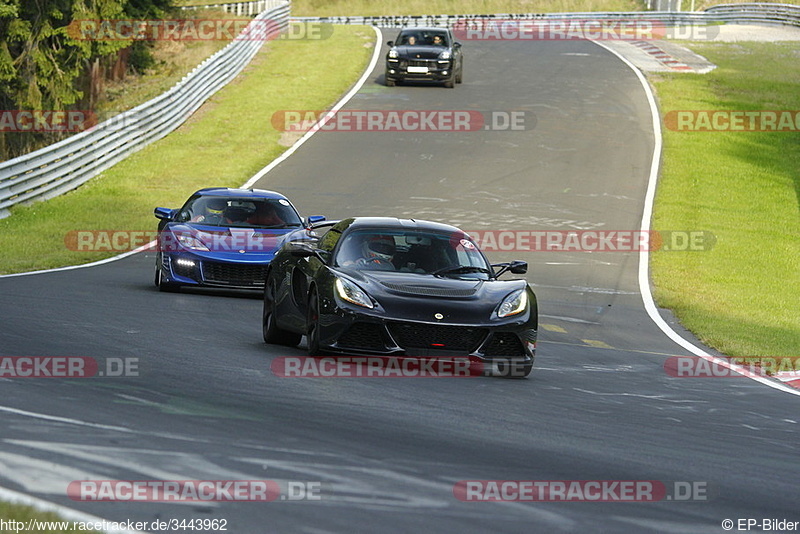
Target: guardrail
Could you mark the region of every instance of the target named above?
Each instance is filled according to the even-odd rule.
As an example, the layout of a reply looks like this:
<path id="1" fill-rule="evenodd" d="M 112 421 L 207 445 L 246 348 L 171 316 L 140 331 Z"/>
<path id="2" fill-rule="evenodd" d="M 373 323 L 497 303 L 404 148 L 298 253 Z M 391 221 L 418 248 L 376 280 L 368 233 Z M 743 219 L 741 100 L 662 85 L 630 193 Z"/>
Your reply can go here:
<path id="1" fill-rule="evenodd" d="M 670 25 L 683 25 L 721 23 L 762 23 L 800 26 L 800 6 L 785 4 L 770 4 L 746 3 L 744 4 L 725 4 L 712 7 L 700 12 L 660 11 L 620 12 L 539 13 L 479 15 L 473 14 L 406 16 L 349 16 L 327 17 L 292 17 L 293 21 L 341 24 L 369 25 L 384 27 L 428 26 L 452 26 L 470 21 L 507 20 L 644 20 L 664 23 Z"/>
<path id="2" fill-rule="evenodd" d="M 289 25 L 290 3 L 285 1 L 279 6 L 264 11 L 253 20 L 245 31 L 250 30 L 245 39 L 237 39 L 207 59 L 166 92 L 151 100 L 101 123 L 90 129 L 31 153 L 0 163 L 0 218 L 8 216 L 10 207 L 20 203 L 50 199 L 74 189 L 126 157 L 173 131 L 181 124 L 212 95 L 236 76 L 249 62 L 266 40 L 284 32 Z"/>
<path id="3" fill-rule="evenodd" d="M 284 1 L 280 0 L 254 0 L 246 2 L 237 2 L 219 3 L 181 6 L 180 10 L 191 10 L 200 8 L 209 9 L 220 9 L 228 13 L 244 16 L 252 16 L 257 15 L 265 11 L 279 6 Z"/>
<path id="4" fill-rule="evenodd" d="M 744 3 L 740 4 L 724 4 L 711 7 L 706 9 L 705 13 L 719 22 L 775 24 L 788 25 L 800 27 L 800 6 L 788 4 L 775 4 Z"/>

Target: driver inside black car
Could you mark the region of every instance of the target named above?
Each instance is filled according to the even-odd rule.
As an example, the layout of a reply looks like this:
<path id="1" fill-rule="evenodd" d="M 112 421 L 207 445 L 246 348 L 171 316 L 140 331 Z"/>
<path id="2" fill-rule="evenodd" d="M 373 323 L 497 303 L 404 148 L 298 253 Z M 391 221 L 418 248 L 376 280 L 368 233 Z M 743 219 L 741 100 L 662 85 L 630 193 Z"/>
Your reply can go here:
<path id="1" fill-rule="evenodd" d="M 341 258 L 340 265 L 347 267 L 363 268 L 377 270 L 396 270 L 393 261 L 396 250 L 395 240 L 391 236 L 379 235 L 369 235 L 361 238 L 360 245 L 354 244 L 354 238 L 349 239 L 343 246 L 343 250 L 339 254 Z"/>

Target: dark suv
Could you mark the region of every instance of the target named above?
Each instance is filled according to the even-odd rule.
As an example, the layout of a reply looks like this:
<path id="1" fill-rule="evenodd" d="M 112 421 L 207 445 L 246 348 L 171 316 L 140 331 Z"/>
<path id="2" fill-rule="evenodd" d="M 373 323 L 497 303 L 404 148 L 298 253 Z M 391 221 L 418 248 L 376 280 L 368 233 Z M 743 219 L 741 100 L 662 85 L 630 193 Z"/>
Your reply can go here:
<path id="1" fill-rule="evenodd" d="M 445 87 L 452 88 L 458 83 L 462 83 L 463 61 L 460 42 L 455 42 L 451 31 L 446 28 L 406 28 L 401 30 L 396 39 L 387 43 L 390 47 L 386 57 L 385 84 L 392 87 L 398 82 L 411 80 L 444 82 Z"/>

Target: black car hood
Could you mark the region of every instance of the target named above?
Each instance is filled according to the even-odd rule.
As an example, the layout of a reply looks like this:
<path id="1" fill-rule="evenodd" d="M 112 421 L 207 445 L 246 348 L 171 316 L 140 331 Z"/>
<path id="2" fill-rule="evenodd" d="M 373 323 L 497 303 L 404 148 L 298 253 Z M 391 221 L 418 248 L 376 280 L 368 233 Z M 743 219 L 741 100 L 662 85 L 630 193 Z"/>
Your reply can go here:
<path id="1" fill-rule="evenodd" d="M 442 322 L 464 324 L 489 323 L 494 312 L 504 298 L 513 291 L 527 287 L 525 280 L 482 280 L 441 277 L 424 274 L 342 269 L 342 273 L 347 275 L 380 304 L 388 318 L 427 322 L 434 321 L 436 314 L 444 315 Z"/>
<path id="2" fill-rule="evenodd" d="M 421 46 L 417 45 L 411 46 L 404 45 L 398 46 L 396 48 L 400 57 L 405 58 L 418 59 L 437 59 L 442 52 L 447 49 L 443 47 L 429 46 Z"/>

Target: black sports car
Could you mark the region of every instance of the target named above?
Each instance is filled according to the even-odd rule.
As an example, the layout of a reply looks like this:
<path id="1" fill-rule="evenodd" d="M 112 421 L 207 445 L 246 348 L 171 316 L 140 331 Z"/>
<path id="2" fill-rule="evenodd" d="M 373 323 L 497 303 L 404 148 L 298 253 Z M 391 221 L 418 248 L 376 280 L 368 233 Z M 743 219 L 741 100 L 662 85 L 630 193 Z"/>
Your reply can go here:
<path id="1" fill-rule="evenodd" d="M 386 56 L 385 82 L 387 86 L 393 86 L 398 82 L 409 80 L 424 80 L 444 82 L 445 87 L 452 88 L 458 83 L 462 83 L 463 71 L 463 57 L 460 43 L 455 41 L 451 30 L 444 28 L 406 28 L 401 30 L 396 39 L 387 43 L 391 47 Z"/>
<path id="2" fill-rule="evenodd" d="M 325 223 L 306 231 L 306 240 L 288 239 L 268 267 L 264 292 L 263 335 L 265 342 L 294 346 L 306 335 L 309 355 L 315 356 L 327 352 L 420 358 L 469 358 L 487 372 L 509 376 L 527 376 L 532 368 L 537 337 L 538 317 L 536 296 L 525 280 L 498 280 L 501 273 L 525 274 L 528 264 L 520 261 L 491 265 L 467 234 L 452 226 L 421 220 L 365 217 Z"/>

